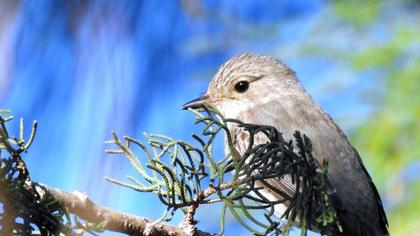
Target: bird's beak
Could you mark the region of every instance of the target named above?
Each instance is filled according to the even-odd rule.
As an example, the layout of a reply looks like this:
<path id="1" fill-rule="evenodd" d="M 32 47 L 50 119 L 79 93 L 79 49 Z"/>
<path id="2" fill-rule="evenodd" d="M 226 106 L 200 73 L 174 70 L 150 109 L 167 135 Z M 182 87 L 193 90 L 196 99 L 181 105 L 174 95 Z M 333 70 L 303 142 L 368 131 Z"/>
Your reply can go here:
<path id="1" fill-rule="evenodd" d="M 195 109 L 202 108 L 204 104 L 204 103 L 208 98 L 209 97 L 206 93 L 205 95 L 199 97 L 188 102 L 181 106 L 182 111 L 183 110 L 186 110 L 190 108 L 191 109 Z"/>

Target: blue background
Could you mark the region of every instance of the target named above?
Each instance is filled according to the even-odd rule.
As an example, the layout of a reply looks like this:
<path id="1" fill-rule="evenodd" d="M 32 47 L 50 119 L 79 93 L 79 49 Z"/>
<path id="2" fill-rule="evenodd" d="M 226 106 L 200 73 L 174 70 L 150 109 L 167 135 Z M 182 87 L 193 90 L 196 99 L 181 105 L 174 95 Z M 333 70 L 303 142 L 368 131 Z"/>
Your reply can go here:
<path id="1" fill-rule="evenodd" d="M 292 67 L 308 91 L 335 119 L 346 132 L 350 132 L 367 119 L 375 109 L 375 103 L 367 101 L 359 94 L 368 91 L 376 98 L 384 92 L 382 84 L 374 79 L 383 76 L 379 70 L 355 72 L 347 64 L 327 56 L 330 49 L 335 52 L 357 50 L 386 41 L 395 33 L 395 24 L 404 24 L 410 16 L 402 5 L 395 3 L 384 6 L 383 14 L 363 31 L 341 21 L 333 11 L 329 1 L 250 1 L 168 1 L 164 0 L 76 1 L 33 0 L 29 1 L 1 1 L 0 6 L 0 108 L 12 110 L 15 117 L 23 117 L 28 127 L 32 119 L 40 122 L 35 142 L 26 157 L 32 179 L 68 191 L 83 190 L 95 201 L 108 207 L 154 219 L 161 217 L 163 208 L 153 195 L 138 193 L 112 184 L 104 180 L 105 175 L 122 180 L 126 174 L 136 175 L 125 157 L 105 154 L 104 150 L 110 147 L 103 143 L 111 138 L 111 131 L 140 138 L 142 132 L 166 134 L 173 137 L 191 140 L 188 135 L 199 130 L 193 123 L 193 115 L 179 109 L 182 104 L 202 93 L 220 64 L 232 56 L 244 52 L 266 54 L 279 58 Z M 201 229 L 217 232 L 217 211 L 203 207 L 198 216 Z M 248 234 L 237 223 L 230 221 L 226 234 Z M 321 53 L 310 51 L 314 45 L 328 49 Z"/>

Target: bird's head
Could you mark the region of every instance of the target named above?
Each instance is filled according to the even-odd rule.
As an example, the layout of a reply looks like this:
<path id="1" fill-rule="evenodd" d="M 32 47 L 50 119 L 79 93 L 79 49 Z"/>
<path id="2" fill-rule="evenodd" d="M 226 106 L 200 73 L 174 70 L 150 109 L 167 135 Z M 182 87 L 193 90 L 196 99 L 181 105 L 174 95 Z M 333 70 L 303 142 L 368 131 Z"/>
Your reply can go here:
<path id="1" fill-rule="evenodd" d="M 232 58 L 222 65 L 210 83 L 207 91 L 204 95 L 185 104 L 182 108 L 184 109 L 201 107 L 205 101 L 209 103 L 221 111 L 224 117 L 240 119 L 242 113 L 271 102 L 281 97 L 285 97 L 292 92 L 293 89 L 298 82 L 293 71 L 286 65 L 274 58 L 267 56 L 254 55 L 249 53 L 244 53 Z"/>

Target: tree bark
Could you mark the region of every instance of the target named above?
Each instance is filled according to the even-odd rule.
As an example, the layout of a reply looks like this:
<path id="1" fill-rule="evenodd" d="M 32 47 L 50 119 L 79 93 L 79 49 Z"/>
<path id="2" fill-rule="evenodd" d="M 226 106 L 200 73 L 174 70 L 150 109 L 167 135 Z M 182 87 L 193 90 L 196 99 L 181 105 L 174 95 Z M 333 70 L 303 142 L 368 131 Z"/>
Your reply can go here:
<path id="1" fill-rule="evenodd" d="M 31 187 L 35 187 L 37 191 L 41 196 L 45 196 L 49 195 L 61 203 L 63 207 L 67 208 L 68 212 L 88 222 L 100 225 L 103 229 L 122 233 L 129 235 L 150 236 L 188 236 L 189 234 L 188 230 L 184 230 L 183 228 L 152 221 L 148 219 L 110 209 L 99 205 L 90 200 L 86 194 L 79 191 L 67 192 L 54 188 L 49 187 L 44 185 L 31 182 Z M 195 235 L 200 236 L 209 236 L 213 234 L 197 231 Z"/>

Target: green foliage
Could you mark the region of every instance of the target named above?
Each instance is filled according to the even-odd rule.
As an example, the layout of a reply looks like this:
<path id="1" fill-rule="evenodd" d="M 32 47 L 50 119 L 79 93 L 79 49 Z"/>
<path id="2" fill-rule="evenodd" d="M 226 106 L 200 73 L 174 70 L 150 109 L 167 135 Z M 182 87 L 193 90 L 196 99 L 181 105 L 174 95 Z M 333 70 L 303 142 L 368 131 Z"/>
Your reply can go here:
<path id="1" fill-rule="evenodd" d="M 352 22 L 359 25 L 362 25 L 373 21 L 379 12 L 380 6 L 380 0 L 358 0 L 348 1 L 336 0 L 332 2 L 333 8 L 336 12 L 338 16 L 345 20 Z"/>
<path id="2" fill-rule="evenodd" d="M 391 234 L 396 235 L 407 235 L 413 227 L 417 224 L 420 217 L 420 203 L 415 195 L 415 191 L 420 188 L 420 181 L 418 180 L 412 183 L 406 183 L 400 176 L 407 166 L 411 164 L 420 157 L 420 122 L 420 99 L 418 93 L 420 90 L 420 57 L 418 59 L 404 67 L 397 68 L 391 67 L 390 75 L 386 82 L 387 88 L 380 107 L 371 118 L 351 136 L 356 145 L 364 156 L 368 166 L 372 168 L 376 180 L 389 186 L 389 197 L 393 202 L 397 202 L 389 212 Z M 401 198 L 397 196 L 405 196 Z"/>
<path id="3" fill-rule="evenodd" d="M 36 133 L 37 125 L 35 120 L 32 126 L 32 130 L 27 141 L 25 140 L 24 123 L 23 119 L 20 120 L 19 134 L 18 137 L 10 136 L 5 123 L 12 120 L 13 116 L 2 117 L 10 112 L 5 110 L 0 110 L 0 204 L 3 208 L 0 212 L 0 235 L 81 235 L 85 232 L 89 232 L 92 234 L 99 231 L 96 226 L 80 222 L 76 217 L 72 222 L 70 216 L 56 200 L 47 194 L 44 186 L 35 183 L 30 179 L 29 172 L 21 155 L 29 149 L 34 139 Z"/>
<path id="4" fill-rule="evenodd" d="M 405 55 L 407 55 L 414 43 L 420 41 L 420 34 L 411 30 L 410 28 L 406 27 L 399 30 L 391 41 L 385 44 L 373 46 L 361 52 L 352 54 L 349 55 L 349 59 L 352 64 L 353 68 L 358 70 L 375 68 L 400 70 L 399 66 L 401 66 L 399 59 L 403 59 Z"/>
<path id="5" fill-rule="evenodd" d="M 24 187 L 27 183 L 31 181 L 26 166 L 21 157 L 21 153 L 27 151 L 31 144 L 35 135 L 36 129 L 36 122 L 34 122 L 31 134 L 27 143 L 24 138 L 24 123 L 22 119 L 20 121 L 20 127 L 19 138 L 9 136 L 5 123 L 13 118 L 11 117 L 4 118 L 0 116 L 0 150 L 1 154 L 0 163 L 0 200 L 3 206 L 3 211 L 0 215 L 0 235 L 10 235 L 14 234 L 23 235 L 30 235 L 35 230 L 33 226 L 36 226 L 40 233 L 44 235 L 52 235 L 61 230 L 62 222 L 60 221 L 62 214 L 52 199 L 41 199 L 34 189 Z M 0 111 L 1 115 L 7 114 L 7 111 Z M 9 155 L 4 155 L 4 151 Z"/>
<path id="6" fill-rule="evenodd" d="M 420 41 L 420 29 L 415 22 L 389 23 L 387 29 L 391 35 L 390 39 L 377 45 L 368 45 L 361 51 L 350 51 L 333 59 L 338 60 L 345 60 L 357 71 L 374 70 L 379 71 L 382 77 L 375 90 L 384 90 L 383 96 L 379 100 L 375 111 L 372 116 L 351 135 L 351 139 L 362 155 L 365 163 L 373 175 L 375 181 L 384 194 L 387 208 L 391 235 L 413 235 L 419 233 L 418 222 L 420 215 L 420 202 L 417 197 L 420 187 L 420 179 L 407 181 L 403 177 L 407 168 L 420 158 L 420 92 L 420 55 L 418 46 Z M 384 11 L 386 4 L 399 9 L 410 9 L 418 7 L 418 1 L 385 1 L 379 2 L 378 12 L 372 11 L 366 19 L 372 19 L 373 23 L 379 23 L 375 20 L 380 15 L 393 14 Z M 344 18 L 354 12 L 349 9 L 361 8 L 361 4 L 353 1 L 347 1 L 348 10 L 336 11 L 338 16 Z M 418 16 L 418 12 L 413 11 L 403 16 L 409 19 L 415 19 L 406 16 Z M 365 27 L 364 32 L 375 30 Z M 360 28 L 360 24 L 355 22 L 354 26 Z M 334 55 L 334 52 L 329 52 L 328 55 Z M 381 16 L 381 20 L 388 19 Z"/>
<path id="7" fill-rule="evenodd" d="M 408 66 L 402 70 L 392 72 L 392 76 L 388 80 L 388 88 L 381 107 L 374 115 L 371 120 L 362 126 L 358 132 L 353 135 L 354 139 L 368 157 L 368 162 L 378 170 L 377 177 L 382 181 L 388 178 L 388 173 L 397 172 L 412 161 L 416 160 L 420 155 L 420 148 L 417 143 L 420 143 L 420 126 L 419 122 L 420 116 L 420 100 L 416 94 L 420 91 L 420 82 L 417 78 L 420 72 L 419 61 Z M 374 157 L 381 157 L 380 159 Z"/>
<path id="8" fill-rule="evenodd" d="M 162 135 L 144 135 L 148 144 L 147 146 L 130 137 L 124 137 L 122 141 L 115 133 L 113 140 L 108 142 L 116 145 L 118 149 L 106 151 L 112 154 L 123 154 L 128 158 L 143 180 L 138 180 L 128 175 L 130 183 L 108 178 L 112 182 L 142 192 L 154 192 L 167 208 L 161 220 L 171 220 L 176 211 L 180 209 L 188 216 L 201 204 L 212 204 L 219 203 L 223 204 L 221 216 L 221 235 L 223 233 L 226 211 L 230 212 L 238 222 L 255 235 L 266 235 L 271 233 L 287 235 L 293 225 L 298 224 L 302 229 L 302 235 L 306 235 L 307 231 L 314 225 L 325 234 L 331 234 L 340 230 L 335 211 L 330 202 L 327 190 L 327 162 L 324 162 L 324 167 L 319 171 L 312 155 L 312 145 L 308 137 L 295 132 L 295 145 L 298 149 L 296 154 L 292 141 L 286 142 L 281 135 L 274 127 L 249 124 L 245 124 L 236 120 L 226 119 L 216 110 L 208 106 L 200 112 L 194 111 L 196 118 L 196 124 L 204 125 L 201 136 L 193 135 L 194 139 L 199 143 L 198 147 L 180 140 L 176 140 Z M 235 141 L 231 137 L 228 125 L 238 125 L 249 134 L 248 149 L 241 157 L 235 150 Z M 230 151 L 222 160 L 217 160 L 213 155 L 212 147 L 216 136 L 225 133 Z M 291 195 L 270 184 L 270 180 L 281 178 L 285 176 L 290 176 L 297 190 Z M 287 202 L 288 207 L 283 216 L 287 221 L 283 225 L 274 215 L 274 205 Z M 263 187 L 282 197 L 276 200 L 270 200 L 260 191 Z M 267 138 L 268 142 L 264 144 L 254 144 L 255 135 L 263 135 Z M 140 148 L 147 158 L 142 163 L 138 158 L 133 148 Z"/>
<path id="9" fill-rule="evenodd" d="M 379 189 L 386 208 L 389 221 L 391 235 L 417 235 L 420 231 L 418 224 L 420 217 L 420 202 L 417 197 L 420 186 L 420 181 L 418 177 L 407 180 L 403 177 L 408 174 L 412 176 L 414 171 L 407 173 L 409 166 L 419 161 L 420 153 L 420 75 L 420 30 L 418 26 L 419 12 L 414 10 L 419 7 L 419 1 L 389 1 L 370 1 L 361 3 L 360 1 L 335 1 L 332 6 L 339 20 L 332 23 L 335 27 L 346 32 L 351 41 L 357 41 L 360 47 L 355 50 L 349 50 L 348 44 L 343 47 L 326 45 L 322 47 L 315 45 L 305 46 L 305 53 L 327 56 L 332 62 L 341 64 L 345 62 L 355 73 L 368 72 L 381 76 L 374 81 L 376 85 L 373 89 L 362 94 L 366 103 L 374 101 L 375 109 L 370 117 L 359 127 L 352 132 L 350 136 L 352 142 L 362 155 L 363 160 Z M 362 11 L 369 15 L 359 18 Z M 375 39 L 379 36 L 382 41 L 378 43 Z"/>

